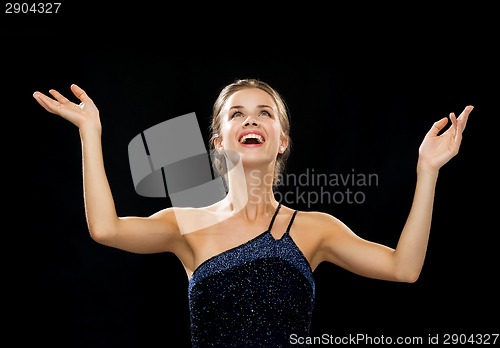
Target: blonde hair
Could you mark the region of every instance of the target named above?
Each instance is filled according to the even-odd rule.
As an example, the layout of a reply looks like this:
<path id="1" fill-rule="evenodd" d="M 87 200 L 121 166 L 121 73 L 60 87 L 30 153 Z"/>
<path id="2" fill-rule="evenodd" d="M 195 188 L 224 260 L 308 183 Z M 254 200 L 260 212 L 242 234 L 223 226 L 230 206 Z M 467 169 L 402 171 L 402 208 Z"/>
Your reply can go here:
<path id="1" fill-rule="evenodd" d="M 224 160 L 215 150 L 214 140 L 220 136 L 221 132 L 222 120 L 221 113 L 228 98 L 238 91 L 250 88 L 257 88 L 267 93 L 271 96 L 277 107 L 278 115 L 277 115 L 281 125 L 281 137 L 288 140 L 288 145 L 283 153 L 278 153 L 274 170 L 273 182 L 273 186 L 277 185 L 282 172 L 284 171 L 286 161 L 290 155 L 291 140 L 289 136 L 290 132 L 290 122 L 288 110 L 284 100 L 278 92 L 268 84 L 257 79 L 238 79 L 226 86 L 222 89 L 213 105 L 212 118 L 210 129 L 211 134 L 209 142 L 210 152 L 216 155 L 213 158 L 213 166 L 216 171 L 224 180 L 227 185 L 227 179 L 225 175 L 225 167 Z"/>

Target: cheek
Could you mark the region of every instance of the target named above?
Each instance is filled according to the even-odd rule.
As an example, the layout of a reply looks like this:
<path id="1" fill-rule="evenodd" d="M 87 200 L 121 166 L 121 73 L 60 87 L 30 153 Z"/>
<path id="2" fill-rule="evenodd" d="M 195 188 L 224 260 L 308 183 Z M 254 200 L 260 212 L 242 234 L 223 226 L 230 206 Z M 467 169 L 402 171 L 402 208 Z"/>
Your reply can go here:
<path id="1" fill-rule="evenodd" d="M 234 139 L 236 132 L 237 131 L 233 124 L 232 124 L 228 122 L 224 122 L 221 126 L 221 133 L 220 133 L 224 142 L 224 143 L 228 143 L 231 139 Z"/>
<path id="2" fill-rule="evenodd" d="M 277 140 L 276 141 L 276 142 L 280 142 L 283 136 L 283 131 L 282 133 L 281 126 L 278 124 L 274 124 L 272 128 L 273 139 Z"/>

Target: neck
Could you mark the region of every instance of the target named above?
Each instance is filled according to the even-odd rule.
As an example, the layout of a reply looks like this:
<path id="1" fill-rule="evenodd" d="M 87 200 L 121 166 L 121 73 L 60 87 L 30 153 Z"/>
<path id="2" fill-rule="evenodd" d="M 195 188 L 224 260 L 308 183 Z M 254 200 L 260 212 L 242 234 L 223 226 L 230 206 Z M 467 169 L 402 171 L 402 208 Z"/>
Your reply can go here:
<path id="1" fill-rule="evenodd" d="M 273 186 L 274 176 L 273 174 L 274 166 L 266 166 L 258 168 L 257 167 L 245 168 L 241 171 L 231 171 L 228 176 L 228 180 L 229 192 L 227 197 L 232 204 L 234 211 L 240 211 L 244 214 L 250 216 L 257 216 L 271 212 L 273 214 L 278 204 L 274 195 Z"/>

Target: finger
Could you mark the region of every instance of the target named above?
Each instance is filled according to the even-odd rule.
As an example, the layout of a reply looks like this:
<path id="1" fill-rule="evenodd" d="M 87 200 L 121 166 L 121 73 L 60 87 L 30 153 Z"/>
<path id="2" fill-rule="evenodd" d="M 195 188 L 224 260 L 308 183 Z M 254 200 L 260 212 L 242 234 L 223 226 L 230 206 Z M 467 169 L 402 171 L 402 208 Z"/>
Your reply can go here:
<path id="1" fill-rule="evenodd" d="M 463 131 L 465 128 L 470 114 L 474 108 L 474 106 L 470 105 L 468 105 L 462 112 L 459 116 L 458 118 L 459 122 L 460 131 Z"/>
<path id="2" fill-rule="evenodd" d="M 435 122 L 434 123 L 431 128 L 428 132 L 427 135 L 430 136 L 437 136 L 438 134 L 444 127 L 448 122 L 448 118 L 444 117 L 443 118 Z"/>
<path id="3" fill-rule="evenodd" d="M 39 92 L 35 92 L 33 95 L 34 97 L 43 108 L 52 113 L 56 113 L 57 109 L 61 106 L 61 103 L 49 97 L 44 94 Z"/>
<path id="4" fill-rule="evenodd" d="M 43 94 L 37 91 L 33 93 L 34 100 L 35 99 L 46 111 L 51 112 L 52 112 L 49 108 L 47 104 L 42 100 L 41 96 L 45 96 Z"/>
<path id="5" fill-rule="evenodd" d="M 449 117 L 452 123 L 452 125 L 448 131 L 452 131 L 453 137 L 456 141 L 460 142 L 462 137 L 462 133 L 460 128 L 459 127 L 459 123 L 455 114 L 453 113 L 454 112 L 450 113 Z"/>
<path id="6" fill-rule="evenodd" d="M 83 103 L 91 101 L 91 98 L 87 95 L 85 91 L 77 85 L 76 84 L 72 84 L 71 87 L 70 87 L 74 95 Z"/>
<path id="7" fill-rule="evenodd" d="M 458 122 L 455 113 L 451 112 L 449 115 L 449 119 L 451 120 L 452 126 L 453 127 L 457 127 Z"/>
<path id="8" fill-rule="evenodd" d="M 54 89 L 50 89 L 49 92 L 60 104 L 66 104 L 71 103 L 71 101 L 65 97 L 60 93 L 56 90 Z"/>

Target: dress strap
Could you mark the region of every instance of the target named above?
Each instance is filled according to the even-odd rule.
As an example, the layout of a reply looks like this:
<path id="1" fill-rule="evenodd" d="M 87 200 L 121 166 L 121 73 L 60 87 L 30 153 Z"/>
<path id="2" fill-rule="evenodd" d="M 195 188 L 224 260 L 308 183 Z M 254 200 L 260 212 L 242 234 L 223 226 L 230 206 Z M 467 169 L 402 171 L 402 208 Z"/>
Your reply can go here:
<path id="1" fill-rule="evenodd" d="M 285 234 L 289 234 L 290 229 L 295 218 L 298 212 L 298 210 L 296 210 L 294 211 L 287 228 Z"/>
<path id="2" fill-rule="evenodd" d="M 281 203 L 279 203 L 273 216 L 269 225 L 268 230 L 269 231 L 271 231 L 272 227 L 277 215 L 278 215 L 278 213 L 281 207 Z"/>

